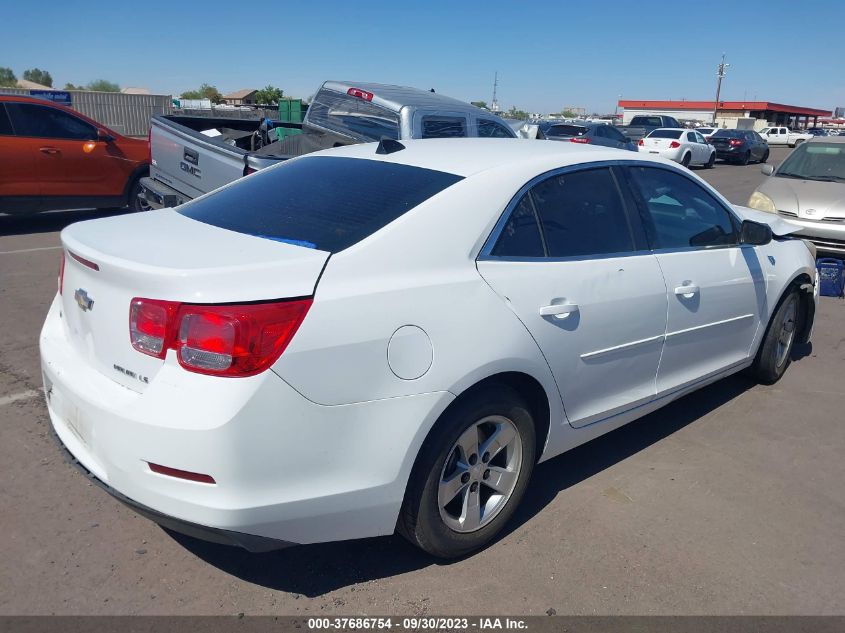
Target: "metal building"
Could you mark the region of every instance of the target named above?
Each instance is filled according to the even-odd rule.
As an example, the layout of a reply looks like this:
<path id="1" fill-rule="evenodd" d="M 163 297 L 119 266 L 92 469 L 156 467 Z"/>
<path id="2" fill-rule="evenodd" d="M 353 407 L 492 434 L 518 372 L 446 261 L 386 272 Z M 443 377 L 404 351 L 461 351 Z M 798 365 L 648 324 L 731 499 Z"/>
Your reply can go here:
<path id="1" fill-rule="evenodd" d="M 753 118 L 767 121 L 770 125 L 780 125 L 797 128 L 811 127 L 817 124 L 818 118 L 831 116 L 830 110 L 788 105 L 762 101 L 719 101 L 718 116 L 722 118 Z M 690 101 L 670 100 L 660 101 L 618 100 L 619 107 L 624 108 L 623 123 L 628 124 L 633 116 L 641 114 L 656 114 L 672 116 L 678 119 L 713 121 L 715 101 Z"/>

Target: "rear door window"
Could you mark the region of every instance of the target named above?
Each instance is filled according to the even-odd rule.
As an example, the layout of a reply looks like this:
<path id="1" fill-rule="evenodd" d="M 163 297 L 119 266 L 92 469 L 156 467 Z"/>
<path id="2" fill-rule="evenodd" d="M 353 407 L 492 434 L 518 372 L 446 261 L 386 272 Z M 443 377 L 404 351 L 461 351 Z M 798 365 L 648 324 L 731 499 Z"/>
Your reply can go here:
<path id="1" fill-rule="evenodd" d="M 446 138 L 467 137 L 467 122 L 465 117 L 456 117 L 429 115 L 422 117 L 422 138 Z"/>
<path id="2" fill-rule="evenodd" d="M 17 136 L 73 140 L 95 140 L 98 132 L 94 126 L 70 114 L 56 108 L 28 103 L 7 103 L 6 106 Z"/>
<path id="3" fill-rule="evenodd" d="M 4 103 L 0 103 L 0 135 L 9 136 L 14 134 L 9 117 L 6 111 Z"/>
<path id="4" fill-rule="evenodd" d="M 488 119 L 478 119 L 477 123 L 478 131 L 478 136 L 482 138 L 513 138 L 513 133 L 503 125 Z"/>
<path id="5" fill-rule="evenodd" d="M 504 227 L 491 253 L 494 257 L 542 258 L 545 254 L 539 226 L 530 193 L 527 193 L 518 206 L 514 209 Z"/>
<path id="6" fill-rule="evenodd" d="M 374 233 L 433 196 L 463 179 L 455 174 L 381 161 L 335 157 L 304 157 L 276 167 L 263 170 L 206 196 L 179 207 L 179 213 L 193 219 L 229 230 L 290 244 L 332 252 L 343 250 Z"/>

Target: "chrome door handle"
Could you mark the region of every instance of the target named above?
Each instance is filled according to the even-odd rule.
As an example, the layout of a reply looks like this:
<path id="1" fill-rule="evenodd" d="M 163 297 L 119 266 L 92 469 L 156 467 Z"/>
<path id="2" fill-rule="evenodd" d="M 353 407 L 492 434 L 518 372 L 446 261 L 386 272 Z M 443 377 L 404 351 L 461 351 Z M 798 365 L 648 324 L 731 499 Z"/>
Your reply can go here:
<path id="1" fill-rule="evenodd" d="M 52 155 L 61 153 L 59 149 L 54 147 L 41 147 L 40 150 L 43 153 Z"/>
<path id="2" fill-rule="evenodd" d="M 700 289 L 697 285 L 691 284 L 679 286 L 674 289 L 674 294 L 688 298 L 700 293 Z"/>
<path id="3" fill-rule="evenodd" d="M 563 303 L 559 304 L 554 304 L 540 307 L 539 312 L 540 316 L 554 316 L 555 318 L 562 319 L 579 310 L 579 306 L 577 304 L 569 303 Z"/>

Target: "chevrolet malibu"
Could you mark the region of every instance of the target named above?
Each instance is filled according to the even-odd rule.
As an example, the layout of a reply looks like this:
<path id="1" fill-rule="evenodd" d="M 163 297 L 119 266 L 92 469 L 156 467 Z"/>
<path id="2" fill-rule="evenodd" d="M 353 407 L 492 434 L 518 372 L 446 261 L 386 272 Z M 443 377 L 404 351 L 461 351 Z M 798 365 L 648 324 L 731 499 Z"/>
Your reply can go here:
<path id="1" fill-rule="evenodd" d="M 493 139 L 440 139 L 360 145 L 315 153 L 251 175 L 175 209 L 84 222 L 65 228 L 58 290 L 39 341 L 48 410 L 59 441 L 91 478 L 138 512 L 174 530 L 256 551 L 290 545 L 399 533 L 440 558 L 464 555 L 489 543 L 509 520 L 525 492 L 534 466 L 739 370 L 748 369 L 760 382 L 773 383 L 785 373 L 794 343 L 809 339 L 818 297 L 811 245 L 786 236 L 794 227 L 773 215 L 733 206 L 691 172 L 661 158 L 581 145 Z"/>

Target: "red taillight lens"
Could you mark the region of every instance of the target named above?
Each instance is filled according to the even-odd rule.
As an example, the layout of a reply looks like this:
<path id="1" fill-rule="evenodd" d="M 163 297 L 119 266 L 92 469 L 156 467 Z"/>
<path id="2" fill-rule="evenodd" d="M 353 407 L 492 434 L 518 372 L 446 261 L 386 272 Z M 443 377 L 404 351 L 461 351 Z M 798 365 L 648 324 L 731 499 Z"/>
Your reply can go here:
<path id="1" fill-rule="evenodd" d="M 172 326 L 179 304 L 174 302 L 135 298 L 131 301 L 129 324 L 131 345 L 138 351 L 159 358 L 164 358 L 172 340 Z"/>
<path id="2" fill-rule="evenodd" d="M 638 142 L 638 146 L 644 146 L 645 144 L 643 139 L 640 139 Z"/>
<path id="3" fill-rule="evenodd" d="M 570 137 L 570 142 L 582 144 L 586 144 L 590 143 L 590 139 L 585 137 L 572 137 L 571 139 Z"/>
<path id="4" fill-rule="evenodd" d="M 130 304 L 130 339 L 135 350 L 163 359 L 168 349 L 175 349 L 181 366 L 193 372 L 224 376 L 248 376 L 260 373 L 269 367 L 278 359 L 293 337 L 311 306 L 312 299 L 306 299 L 255 304 L 197 305 L 136 298 Z"/>
<path id="5" fill-rule="evenodd" d="M 744 141 L 737 139 L 732 139 L 729 141 L 729 145 L 733 147 L 737 147 L 742 145 Z"/>
<path id="6" fill-rule="evenodd" d="M 149 469 L 155 473 L 177 478 L 203 483 L 212 484 L 216 483 L 215 479 L 210 475 L 183 470 L 160 465 L 154 463 L 148 462 Z"/>
<path id="7" fill-rule="evenodd" d="M 347 92 L 348 95 L 360 98 L 368 101 L 372 101 L 374 95 L 370 92 L 357 88 L 350 88 Z"/>
<path id="8" fill-rule="evenodd" d="M 670 148 L 675 149 L 680 147 L 680 143 L 677 141 L 672 141 L 669 146 Z"/>
<path id="9" fill-rule="evenodd" d="M 243 173 L 244 177 L 245 176 L 249 175 L 258 171 L 258 170 L 254 168 L 249 166 L 245 166 Z"/>
<path id="10" fill-rule="evenodd" d="M 63 280 L 65 269 L 66 258 L 64 250 L 62 251 L 61 259 L 60 264 L 60 269 L 58 277 L 58 294 L 61 295 L 63 291 Z"/>

